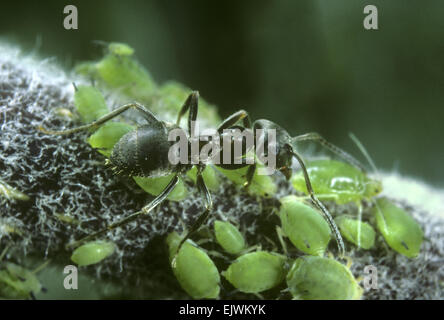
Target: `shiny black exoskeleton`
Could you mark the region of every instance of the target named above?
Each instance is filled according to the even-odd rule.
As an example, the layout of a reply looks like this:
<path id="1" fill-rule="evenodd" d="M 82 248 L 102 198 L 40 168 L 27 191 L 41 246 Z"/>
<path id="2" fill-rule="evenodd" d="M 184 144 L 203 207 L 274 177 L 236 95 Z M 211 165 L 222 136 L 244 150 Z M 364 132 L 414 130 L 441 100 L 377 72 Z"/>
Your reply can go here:
<path id="1" fill-rule="evenodd" d="M 147 122 L 126 134 L 115 144 L 110 157 L 109 162 L 116 171 L 131 176 L 153 177 L 174 174 L 173 178 L 161 193 L 147 205 L 137 212 L 130 215 L 122 220 L 112 224 L 106 228 L 68 245 L 67 247 L 75 247 L 104 233 L 148 213 L 167 198 L 179 181 L 178 177 L 196 165 L 197 173 L 196 185 L 205 199 L 205 210 L 191 227 L 178 247 L 178 250 L 186 239 L 202 225 L 212 210 L 212 199 L 201 174 L 207 163 L 203 161 L 191 162 L 191 154 L 187 161 L 174 164 L 170 161 L 169 154 L 171 148 L 177 141 L 169 141 L 169 134 L 171 130 L 182 130 L 187 138 L 187 147 L 191 149 L 191 137 L 194 137 L 193 124 L 196 120 L 198 111 L 198 92 L 192 92 L 186 100 L 179 113 L 176 124 L 169 123 L 158 120 L 153 114 L 138 103 L 133 103 L 122 106 L 90 124 L 64 131 L 49 131 L 42 129 L 47 134 L 68 134 L 85 130 L 95 129 L 129 109 L 137 109 Z M 357 161 L 342 150 L 328 142 L 316 133 L 312 133 L 291 137 L 288 132 L 276 124 L 268 120 L 256 120 L 252 126 L 247 111 L 241 110 L 226 118 L 216 129 L 220 137 L 220 150 L 211 156 L 220 158 L 220 163 L 214 164 L 227 169 L 237 169 L 241 167 L 249 166 L 246 176 L 246 187 L 252 182 L 256 169 L 256 162 L 248 164 L 243 156 L 253 148 L 254 152 L 262 144 L 265 156 L 269 156 L 269 130 L 273 129 L 275 133 L 274 146 L 275 168 L 283 173 L 288 180 L 291 176 L 291 170 L 293 157 L 297 159 L 303 172 L 309 193 L 314 204 L 321 212 L 328 223 L 337 240 L 340 251 L 344 253 L 344 247 L 341 236 L 329 213 L 313 192 L 308 174 L 301 156 L 297 153 L 294 146 L 295 142 L 310 140 L 317 141 L 355 165 L 360 165 Z M 236 129 L 242 132 L 240 143 L 242 147 L 242 152 L 239 163 L 234 162 L 234 147 L 237 140 L 228 133 Z M 227 163 L 222 163 L 224 142 L 227 138 L 231 153 L 231 157 Z M 179 126 L 180 120 L 188 111 L 188 135 Z M 199 141 L 198 150 L 202 149 L 208 143 Z M 248 137 L 254 142 L 247 145 Z"/>

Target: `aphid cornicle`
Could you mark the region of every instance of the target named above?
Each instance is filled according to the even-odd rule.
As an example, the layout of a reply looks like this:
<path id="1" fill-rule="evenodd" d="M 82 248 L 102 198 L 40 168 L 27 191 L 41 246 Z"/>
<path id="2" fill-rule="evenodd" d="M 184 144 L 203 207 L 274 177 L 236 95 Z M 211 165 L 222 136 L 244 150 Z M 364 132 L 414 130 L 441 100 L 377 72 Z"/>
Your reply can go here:
<path id="1" fill-rule="evenodd" d="M 109 161 L 116 171 L 130 176 L 153 177 L 172 175 L 171 180 L 162 192 L 150 203 L 137 212 L 99 231 L 89 235 L 78 241 L 67 245 L 67 247 L 76 247 L 113 229 L 134 220 L 139 216 L 147 214 L 168 197 L 178 183 L 180 177 L 193 167 L 197 167 L 196 185 L 205 199 L 205 210 L 197 219 L 179 245 L 178 249 L 204 222 L 212 210 L 212 202 L 211 195 L 204 181 L 202 173 L 206 165 L 204 160 L 198 159 L 198 163 L 193 163 L 190 152 L 188 155 L 188 162 L 173 164 L 169 157 L 170 149 L 177 141 L 169 141 L 169 133 L 173 130 L 182 130 L 187 138 L 188 147 L 192 150 L 191 137 L 200 137 L 193 132 L 198 110 L 198 91 L 190 94 L 181 108 L 175 124 L 158 120 L 153 114 L 138 103 L 132 103 L 124 105 L 105 115 L 89 124 L 65 131 L 50 131 L 40 128 L 46 134 L 69 134 L 87 130 L 95 130 L 110 120 L 130 109 L 136 109 L 143 117 L 146 123 L 123 135 L 113 148 L 110 156 Z M 256 148 L 256 141 L 268 146 L 269 132 L 275 131 L 276 137 L 276 154 L 274 154 L 276 161 L 276 169 L 280 171 L 289 179 L 292 173 L 291 168 L 293 156 L 300 163 L 308 191 L 314 205 L 318 208 L 329 225 L 338 243 L 340 254 L 344 254 L 344 245 L 337 227 L 328 211 L 315 195 L 311 186 L 310 179 L 301 156 L 294 150 L 294 143 L 299 137 L 292 138 L 283 128 L 268 120 L 258 120 L 251 124 L 248 112 L 241 110 L 226 118 L 218 127 L 217 131 L 222 141 L 219 146 L 225 145 L 227 138 L 230 150 L 234 149 L 234 143 L 238 143 L 229 132 L 237 129 L 253 137 L 254 145 L 250 146 L 243 144 L 241 162 L 233 161 L 229 164 L 222 162 L 214 165 L 230 170 L 247 167 L 246 178 L 246 186 L 250 185 L 255 174 L 256 168 L 256 163 L 251 164 L 246 161 L 245 154 L 250 151 L 252 147 Z M 188 133 L 179 127 L 180 120 L 188 111 Z M 199 151 L 207 144 L 199 143 Z M 217 155 L 223 155 L 223 148 L 220 148 Z M 267 157 L 268 148 L 263 148 Z M 243 134 L 240 142 L 245 143 Z M 232 160 L 235 155 L 231 152 Z M 347 154 L 341 150 L 341 154 Z M 242 122 L 242 126 L 237 123 Z"/>

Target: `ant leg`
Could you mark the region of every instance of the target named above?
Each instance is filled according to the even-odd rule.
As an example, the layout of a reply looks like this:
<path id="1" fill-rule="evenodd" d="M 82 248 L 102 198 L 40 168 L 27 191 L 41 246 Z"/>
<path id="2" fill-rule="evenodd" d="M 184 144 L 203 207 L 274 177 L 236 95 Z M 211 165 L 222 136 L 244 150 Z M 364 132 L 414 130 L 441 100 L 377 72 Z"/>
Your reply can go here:
<path id="1" fill-rule="evenodd" d="M 187 98 L 180 110 L 178 116 L 176 123 L 178 126 L 180 123 L 181 119 L 185 113 L 189 110 L 188 124 L 188 128 L 190 136 L 195 136 L 195 134 L 192 127 L 192 122 L 195 122 L 197 118 L 198 108 L 198 103 L 199 95 L 198 91 L 193 91 Z"/>
<path id="2" fill-rule="evenodd" d="M 158 123 L 159 121 L 154 115 L 140 104 L 138 103 L 131 103 L 122 106 L 114 110 L 98 119 L 92 123 L 63 131 L 55 131 L 47 130 L 42 127 L 38 127 L 38 129 L 46 134 L 59 135 L 71 134 L 74 133 L 90 129 L 96 129 L 103 124 L 131 108 L 134 108 L 142 113 L 145 119 L 150 123 Z"/>
<path id="3" fill-rule="evenodd" d="M 318 142 L 322 145 L 354 166 L 360 169 L 361 171 L 366 172 L 366 170 L 362 164 L 356 159 L 348 153 L 343 150 L 335 145 L 329 142 L 324 138 L 316 132 L 311 132 L 313 133 L 309 133 L 297 136 L 293 138 L 293 142 L 298 142 L 302 141 L 313 140 Z"/>
<path id="4" fill-rule="evenodd" d="M 66 245 L 66 249 L 75 248 L 86 242 L 95 238 L 105 233 L 118 227 L 126 224 L 134 220 L 140 216 L 145 215 L 149 213 L 164 200 L 167 198 L 167 197 L 173 190 L 179 181 L 178 175 L 175 175 L 173 178 L 161 193 L 147 205 L 137 212 L 132 214 L 125 218 L 117 222 L 110 225 L 103 229 L 72 243 Z"/>
<path id="5" fill-rule="evenodd" d="M 252 127 L 250 118 L 248 112 L 244 110 L 239 110 L 231 115 L 227 118 L 218 126 L 217 131 L 220 135 L 222 133 L 224 129 L 230 128 L 238 122 L 242 120 L 243 124 L 245 128 L 249 129 Z M 246 174 L 246 182 L 244 183 L 244 187 L 248 187 L 251 183 L 256 169 L 256 163 L 252 163 L 254 164 L 250 165 Z"/>
<path id="6" fill-rule="evenodd" d="M 307 190 L 309 193 L 312 201 L 315 206 L 321 211 L 324 218 L 327 222 L 329 224 L 330 228 L 333 233 L 336 240 L 341 257 L 343 257 L 345 253 L 345 248 L 343 240 L 338 228 L 328 210 L 316 196 L 314 193 L 305 164 L 304 163 L 301 156 L 293 150 L 292 153 L 296 158 L 300 165 L 303 172 L 306 184 Z"/>
<path id="7" fill-rule="evenodd" d="M 223 130 L 228 128 L 232 126 L 238 122 L 238 121 L 242 120 L 245 128 L 251 128 L 251 121 L 248 113 L 244 110 L 239 110 L 231 115 L 227 118 L 218 126 L 217 131 L 220 135 L 223 131 Z"/>
<path id="8" fill-rule="evenodd" d="M 203 167 L 199 167 L 198 170 L 196 184 L 198 188 L 200 193 L 203 195 L 205 203 L 205 210 L 198 218 L 193 224 L 186 234 L 182 239 L 177 248 L 176 253 L 172 261 L 172 265 L 174 268 L 177 255 L 179 252 L 181 247 L 190 236 L 200 228 L 207 218 L 212 211 L 213 207 L 213 203 L 212 200 L 211 195 L 206 185 L 202 176 Z"/>

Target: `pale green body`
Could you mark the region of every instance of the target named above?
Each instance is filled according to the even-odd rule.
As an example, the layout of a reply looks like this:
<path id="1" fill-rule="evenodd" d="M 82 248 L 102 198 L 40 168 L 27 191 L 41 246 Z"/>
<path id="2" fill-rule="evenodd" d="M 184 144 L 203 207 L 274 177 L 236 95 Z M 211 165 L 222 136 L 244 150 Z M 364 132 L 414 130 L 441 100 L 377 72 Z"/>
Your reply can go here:
<path id="1" fill-rule="evenodd" d="M 7 262 L 6 264 L 6 268 L 0 271 L 0 298 L 11 299 L 26 299 L 31 298 L 31 293 L 35 295 L 41 291 L 42 287 L 39 281 L 34 273 L 16 264 Z"/>
<path id="2" fill-rule="evenodd" d="M 251 184 L 248 188 L 248 192 L 251 194 L 265 197 L 269 197 L 275 194 L 277 190 L 277 187 L 270 175 L 259 175 L 257 169 L 252 180 Z M 243 186 L 246 182 L 246 175 L 248 170 L 247 166 L 239 169 L 233 170 L 224 169 L 220 167 L 216 167 L 218 171 L 222 173 L 230 180 L 236 184 Z M 258 164 L 258 168 L 262 165 Z"/>
<path id="3" fill-rule="evenodd" d="M 100 91 L 96 88 L 91 86 L 85 86 L 81 85 L 76 87 L 76 90 L 74 96 L 74 103 L 83 123 L 90 123 L 95 120 L 109 113 L 109 110 L 107 106 L 104 98 Z"/>
<path id="4" fill-rule="evenodd" d="M 134 181 L 146 192 L 153 195 L 158 195 L 162 192 L 172 179 L 174 177 L 174 173 L 169 175 L 152 178 L 142 177 L 133 176 Z M 179 201 L 184 199 L 187 197 L 188 191 L 182 179 L 180 179 L 178 183 L 174 189 L 169 195 L 167 199 L 175 201 Z"/>
<path id="5" fill-rule="evenodd" d="M 108 122 L 103 125 L 88 138 L 88 142 L 93 148 L 97 148 L 99 152 L 109 158 L 111 154 L 112 150 L 114 146 L 120 139 L 124 135 L 134 129 L 134 126 L 125 123 L 119 122 Z"/>
<path id="6" fill-rule="evenodd" d="M 262 251 L 258 251 L 243 255 L 236 259 L 222 275 L 236 288 L 241 292 L 250 293 L 258 293 L 272 288 L 278 285 L 285 279 L 286 271 L 285 265 L 287 260 L 285 256 L 278 254 Z"/>
<path id="7" fill-rule="evenodd" d="M 5 198 L 9 200 L 11 199 L 24 201 L 28 201 L 30 198 L 25 194 L 19 191 L 0 179 L 0 196 Z"/>
<path id="8" fill-rule="evenodd" d="M 134 54 L 134 49 L 124 43 L 120 43 L 114 42 L 109 44 L 108 48 L 110 52 L 118 56 L 130 56 Z"/>
<path id="9" fill-rule="evenodd" d="M 215 236 L 217 241 L 225 251 L 231 254 L 239 254 L 246 249 L 246 245 L 244 237 L 241 233 L 235 226 L 230 223 L 217 220 L 214 222 L 214 226 Z"/>
<path id="10" fill-rule="evenodd" d="M 327 200 L 332 200 L 339 204 L 343 204 L 351 202 L 359 202 L 364 199 L 369 199 L 378 194 L 382 189 L 381 183 L 368 177 L 367 175 L 358 169 L 346 163 L 334 160 L 315 160 L 307 163 L 307 170 L 315 193 L 319 198 Z M 291 181 L 293 187 L 297 190 L 308 194 L 304 177 L 302 172 L 298 172 L 292 176 Z"/>
<path id="11" fill-rule="evenodd" d="M 290 291 L 295 299 L 312 300 L 351 300 L 360 299 L 362 293 L 362 289 L 358 284 L 353 275 L 348 268 L 334 259 L 312 256 L 305 256 L 295 260 L 287 276 L 287 284 Z"/>
<path id="12" fill-rule="evenodd" d="M 375 238 L 375 232 L 372 226 L 365 222 L 364 222 L 344 216 L 340 216 L 334 220 L 339 228 L 342 236 L 346 239 L 359 247 L 365 249 L 369 249 L 374 246 Z M 360 238 L 358 235 L 360 231 Z"/>
<path id="13" fill-rule="evenodd" d="M 380 198 L 376 200 L 376 204 L 373 209 L 373 213 L 376 219 L 377 227 L 390 247 L 396 251 L 410 258 L 416 257 L 419 253 L 424 235 L 422 229 L 414 219 L 404 210 L 385 198 Z"/>
<path id="14" fill-rule="evenodd" d="M 203 171 L 202 176 L 206 185 L 209 190 L 215 191 L 219 189 L 220 184 L 219 179 L 215 170 L 212 165 L 207 165 Z M 187 176 L 195 183 L 196 183 L 197 177 L 197 169 L 198 168 L 194 167 L 187 172 Z"/>
<path id="15" fill-rule="evenodd" d="M 96 241 L 87 243 L 77 248 L 73 253 L 70 259 L 79 266 L 86 266 L 99 263 L 100 262 L 111 255 L 115 251 L 115 247 L 114 243 L 110 242 L 100 241 Z"/>
<path id="16" fill-rule="evenodd" d="M 283 233 L 288 237 L 295 247 L 307 254 L 323 256 L 331 237 L 330 229 L 327 223 L 318 211 L 298 200 L 296 196 L 290 195 L 280 199 L 281 205 L 279 213 Z"/>
<path id="17" fill-rule="evenodd" d="M 192 244 L 191 240 L 187 240 L 182 246 L 176 257 L 175 266 L 173 267 L 173 271 L 182 288 L 192 297 L 195 299 L 214 299 L 219 296 L 220 288 L 220 278 L 218 270 L 214 263 L 210 258 L 205 251 Z M 181 238 L 175 231 L 167 236 L 167 242 L 170 254 L 170 261 L 172 261 L 177 250 Z"/>

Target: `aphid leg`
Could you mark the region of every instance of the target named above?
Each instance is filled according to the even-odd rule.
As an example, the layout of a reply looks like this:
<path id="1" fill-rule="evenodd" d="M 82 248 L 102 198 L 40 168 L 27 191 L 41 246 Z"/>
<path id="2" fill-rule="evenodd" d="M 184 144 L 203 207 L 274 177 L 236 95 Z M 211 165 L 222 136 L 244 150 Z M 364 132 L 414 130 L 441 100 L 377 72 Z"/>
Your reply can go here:
<path id="1" fill-rule="evenodd" d="M 265 299 L 264 296 L 259 293 L 252 293 L 255 297 L 256 295 L 256 298 L 260 300 L 264 300 Z"/>
<path id="2" fill-rule="evenodd" d="M 283 235 L 283 230 L 278 226 L 276 226 L 276 232 L 280 243 L 282 247 L 283 251 L 285 255 L 288 255 L 288 252 L 286 244 L 284 238 L 283 240 L 284 233 Z"/>
<path id="3" fill-rule="evenodd" d="M 10 241 L 6 246 L 2 252 L 1 251 L 0 258 L 0 262 L 1 262 L 9 249 L 12 245 L 12 241 Z"/>
<path id="4" fill-rule="evenodd" d="M 345 246 L 341 235 L 338 228 L 329 212 L 325 206 L 318 199 L 314 193 L 309 177 L 306 167 L 303 161 L 301 156 L 296 152 L 292 149 L 292 153 L 296 158 L 300 165 L 303 172 L 307 190 L 309 194 L 314 205 L 321 211 L 324 218 L 328 223 L 330 228 L 333 233 L 337 243 L 339 251 L 340 257 L 344 256 L 345 252 Z"/>
<path id="5" fill-rule="evenodd" d="M 187 232 L 185 236 L 182 239 L 178 246 L 174 257 L 172 263 L 173 269 L 175 266 L 176 258 L 179 251 L 180 251 L 181 247 L 190 236 L 201 227 L 211 212 L 213 207 L 211 195 L 208 189 L 205 184 L 204 180 L 202 176 L 203 167 L 198 167 L 198 171 L 197 175 L 196 184 L 198 188 L 200 193 L 204 196 L 205 206 L 205 210 L 198 218 Z"/>
<path id="6" fill-rule="evenodd" d="M 347 261 L 346 266 L 349 270 L 350 269 L 353 263 L 353 259 L 352 261 L 351 257 L 347 257 L 349 256 L 345 257 L 346 261 Z"/>
<path id="7" fill-rule="evenodd" d="M 31 272 L 34 274 L 36 274 L 45 268 L 46 268 L 46 267 L 51 261 L 51 259 L 48 259 L 35 269 Z"/>
<path id="8" fill-rule="evenodd" d="M 189 132 L 190 135 L 195 134 L 192 130 L 192 122 L 196 121 L 197 117 L 198 109 L 198 103 L 199 95 L 198 91 L 193 91 L 187 98 L 180 110 L 178 116 L 176 123 L 177 125 L 181 125 L 180 124 L 181 119 L 185 113 L 189 110 L 188 124 L 188 128 Z"/>
<path id="9" fill-rule="evenodd" d="M 38 127 L 38 129 L 46 134 L 59 135 L 71 134 L 82 131 L 92 129 L 96 129 L 102 125 L 106 122 L 112 119 L 131 108 L 134 108 L 140 112 L 148 123 L 158 123 L 157 118 L 148 110 L 138 103 L 131 103 L 122 106 L 105 115 L 93 122 L 89 124 L 80 126 L 79 127 L 62 131 L 54 131 L 48 130 L 42 127 Z"/>
<path id="10" fill-rule="evenodd" d="M 206 251 L 206 252 L 208 255 L 213 257 L 222 259 L 228 262 L 232 260 L 231 259 L 223 254 L 219 252 L 214 250 L 209 250 L 211 251 Z"/>
<path id="11" fill-rule="evenodd" d="M 339 197 L 339 195 L 335 194 L 318 194 L 316 195 L 319 200 L 323 200 L 326 201 L 330 200 L 334 201 L 338 199 Z M 311 197 L 309 196 L 295 196 L 297 199 L 302 201 L 307 200 L 311 200 Z"/>
<path id="12" fill-rule="evenodd" d="M 363 208 L 362 210 L 362 205 L 361 201 L 359 201 L 357 202 L 358 212 L 358 219 L 359 223 L 358 224 L 357 236 L 358 238 L 357 245 L 360 249 L 361 245 L 361 232 L 362 218 L 362 214 Z"/>
<path id="13" fill-rule="evenodd" d="M 319 142 L 322 145 L 354 166 L 360 169 L 361 171 L 366 172 L 365 167 L 356 159 L 348 153 L 328 141 L 316 132 L 311 132 L 313 133 L 309 133 L 297 136 L 293 138 L 293 142 L 297 142 L 310 140 Z"/>
<path id="14" fill-rule="evenodd" d="M 110 225 L 103 229 L 72 243 L 67 244 L 66 247 L 67 249 L 72 248 L 76 248 L 84 243 L 94 239 L 99 236 L 105 233 L 118 227 L 126 224 L 136 219 L 140 216 L 145 215 L 149 213 L 158 205 L 164 200 L 168 197 L 168 195 L 172 192 L 179 181 L 178 175 L 175 175 L 173 178 L 161 193 L 147 205 L 137 212 L 117 222 Z"/>

